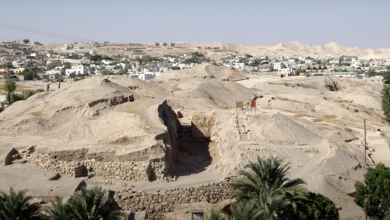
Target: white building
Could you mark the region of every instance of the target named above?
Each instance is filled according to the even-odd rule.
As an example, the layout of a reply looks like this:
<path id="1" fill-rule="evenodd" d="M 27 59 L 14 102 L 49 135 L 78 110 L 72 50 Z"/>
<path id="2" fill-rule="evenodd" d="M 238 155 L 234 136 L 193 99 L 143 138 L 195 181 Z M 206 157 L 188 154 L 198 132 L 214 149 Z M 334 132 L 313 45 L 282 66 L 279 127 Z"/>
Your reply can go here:
<path id="1" fill-rule="evenodd" d="M 356 72 L 324 72 L 323 75 L 326 75 L 338 77 L 356 78 L 360 77 L 359 76 Z"/>
<path id="2" fill-rule="evenodd" d="M 283 68 L 283 64 L 280 62 L 275 62 L 273 66 L 273 67 L 275 70 L 279 70 Z"/>
<path id="3" fill-rule="evenodd" d="M 12 62 L 12 65 L 15 67 L 27 67 L 27 63 L 25 61 L 21 60 L 16 60 Z"/>
<path id="4" fill-rule="evenodd" d="M 100 62 L 106 65 L 111 65 L 109 64 L 114 63 L 112 61 L 108 60 L 103 60 Z"/>
<path id="5" fill-rule="evenodd" d="M 70 69 L 66 69 L 65 74 L 67 75 L 65 76 L 69 76 L 72 73 L 86 75 L 88 74 L 88 67 L 86 66 L 80 65 L 78 66 L 74 66 Z"/>
<path id="6" fill-rule="evenodd" d="M 50 70 L 46 71 L 46 74 L 50 75 L 61 74 L 61 71 L 59 70 L 52 69 L 54 70 Z"/>
<path id="7" fill-rule="evenodd" d="M 367 82 L 376 83 L 385 83 L 385 81 L 383 77 L 384 76 L 376 76 L 372 77 L 362 77 L 362 81 L 363 80 Z"/>
<path id="8" fill-rule="evenodd" d="M 361 61 L 356 60 L 352 61 L 351 67 L 357 68 L 362 66 L 362 63 L 360 62 Z"/>
<path id="9" fill-rule="evenodd" d="M 136 77 L 134 76 L 138 75 L 138 78 L 144 80 L 149 80 L 153 79 L 161 74 L 160 72 L 152 72 L 147 69 L 145 69 L 144 68 L 143 73 L 139 74 L 134 74 L 130 76 L 132 77 Z"/>
<path id="10" fill-rule="evenodd" d="M 296 64 L 295 59 L 289 59 L 288 62 L 290 64 L 295 64 L 295 62 Z"/>

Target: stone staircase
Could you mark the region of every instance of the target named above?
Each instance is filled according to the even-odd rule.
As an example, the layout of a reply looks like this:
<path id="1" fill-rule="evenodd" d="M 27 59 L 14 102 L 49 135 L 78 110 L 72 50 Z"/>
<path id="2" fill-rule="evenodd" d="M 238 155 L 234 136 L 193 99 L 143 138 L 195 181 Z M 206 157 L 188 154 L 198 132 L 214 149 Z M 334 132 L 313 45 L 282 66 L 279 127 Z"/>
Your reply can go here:
<path id="1" fill-rule="evenodd" d="M 247 133 L 248 128 L 245 120 L 246 116 L 244 113 L 238 113 L 237 116 L 237 122 L 238 130 L 241 142 L 242 141 L 251 141 L 250 137 Z"/>
<path id="2" fill-rule="evenodd" d="M 382 136 L 380 132 L 377 132 L 367 131 L 367 146 L 371 155 L 371 158 L 374 160 L 375 164 L 382 163 L 388 166 L 390 166 L 390 148 L 385 137 Z"/>

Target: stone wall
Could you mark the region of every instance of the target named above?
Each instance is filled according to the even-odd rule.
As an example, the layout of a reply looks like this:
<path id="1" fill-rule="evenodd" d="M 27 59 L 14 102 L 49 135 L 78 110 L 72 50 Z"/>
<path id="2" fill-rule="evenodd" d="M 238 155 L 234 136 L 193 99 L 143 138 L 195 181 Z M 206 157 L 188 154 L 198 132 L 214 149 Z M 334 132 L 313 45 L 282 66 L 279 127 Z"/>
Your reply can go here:
<path id="1" fill-rule="evenodd" d="M 229 183 L 235 179 L 233 177 L 229 177 L 220 182 L 205 184 L 195 187 L 177 188 L 165 190 L 160 190 L 152 193 L 140 192 L 136 192 L 131 189 L 126 189 L 115 192 L 114 197 L 115 200 L 121 208 L 135 212 L 146 210 L 148 217 L 153 219 L 153 217 L 169 212 L 172 212 L 174 208 L 174 204 L 192 203 L 201 202 L 215 203 L 230 198 L 231 194 L 230 193 Z"/>
<path id="2" fill-rule="evenodd" d="M 43 153 L 33 152 L 21 152 L 26 154 L 22 155 L 27 161 L 27 162 L 38 166 L 44 169 L 60 173 L 60 174 L 73 177 L 80 177 L 87 176 L 91 177 L 96 176 L 114 180 L 139 181 L 146 181 L 150 180 L 151 173 L 159 173 L 153 170 L 153 167 L 150 162 L 117 162 L 119 161 L 104 162 L 91 160 L 87 161 L 62 161 L 51 157 Z M 164 178 L 159 175 L 155 175 L 155 179 L 159 179 Z"/>
<path id="3" fill-rule="evenodd" d="M 195 140 L 201 141 L 205 141 L 210 140 L 211 135 L 211 131 L 213 127 L 215 122 L 215 117 L 214 119 L 213 113 L 194 113 L 192 119 L 191 118 L 192 134 L 192 138 Z"/>

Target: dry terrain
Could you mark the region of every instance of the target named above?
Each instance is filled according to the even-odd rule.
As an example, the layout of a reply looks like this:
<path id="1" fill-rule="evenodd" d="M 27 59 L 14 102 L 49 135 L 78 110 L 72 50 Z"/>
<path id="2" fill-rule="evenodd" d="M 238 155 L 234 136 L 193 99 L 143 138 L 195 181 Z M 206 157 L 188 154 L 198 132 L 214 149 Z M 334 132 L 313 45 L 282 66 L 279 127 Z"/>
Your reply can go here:
<path id="1" fill-rule="evenodd" d="M 151 217 L 157 213 L 165 213 L 173 219 L 175 212 L 190 203 L 206 209 L 229 198 L 224 189 L 228 177 L 233 177 L 249 162 L 258 157 L 278 156 L 291 165 L 291 176 L 304 178 L 309 189 L 331 198 L 341 209 L 341 219 L 362 219 L 363 213 L 348 194 L 353 192 L 355 180 L 362 180 L 368 166 L 373 166 L 373 162 L 387 162 L 373 152 L 366 165 L 363 147 L 363 117 L 367 120 L 369 148 L 380 149 L 381 154 L 387 154 L 389 150 L 386 136 L 390 130 L 383 118 L 381 107 L 380 85 L 367 83 L 358 79 L 323 77 L 295 77 L 281 78 L 273 74 L 260 74 L 256 80 L 251 75 L 209 64 L 201 64 L 192 69 L 167 72 L 149 82 L 122 76 L 105 76 L 89 78 L 80 81 L 64 83 L 60 89 L 39 93 L 26 100 L 15 103 L 0 114 L 0 162 L 8 165 L 0 167 L 1 182 L 0 190 L 6 190 L 11 186 L 20 189 L 30 189 L 29 193 L 36 197 L 49 199 L 56 195 L 67 197 L 73 192 L 80 180 L 84 180 L 88 186 L 99 185 L 115 191 L 115 198 L 124 209 L 135 211 L 146 210 Z M 143 195 L 151 195 L 150 200 L 134 203 L 132 198 L 147 198 Z M 235 101 L 244 101 L 244 109 L 238 111 L 235 107 Z M 246 105 L 252 99 L 256 100 L 257 106 L 256 111 Z M 204 194 L 211 188 L 217 189 L 217 194 Z M 61 176 L 58 180 L 48 180 L 57 173 Z M 40 85 L 19 83 L 27 88 Z M 338 91 L 329 91 L 328 84 L 333 85 Z M 161 195 L 162 202 L 154 199 L 154 195 Z M 169 198 L 177 198 L 175 206 Z"/>
<path id="2" fill-rule="evenodd" d="M 288 41 L 269 45 L 260 45 L 256 46 L 228 43 L 194 44 L 178 44 L 175 46 L 162 46 L 140 45 L 125 43 L 109 43 L 93 45 L 91 44 L 82 44 L 74 45 L 74 48 L 66 50 L 64 44 L 30 45 L 25 45 L 25 47 L 30 47 L 35 51 L 43 53 L 50 49 L 58 53 L 77 53 L 79 54 L 88 53 L 93 49 L 97 54 L 113 56 L 122 55 L 133 57 L 142 55 L 146 55 L 161 57 L 167 54 L 176 55 L 184 55 L 191 56 L 191 53 L 198 52 L 214 59 L 233 54 L 249 54 L 255 56 L 264 56 L 275 57 L 290 56 L 315 57 L 313 58 L 324 57 L 357 56 L 362 59 L 390 59 L 390 48 L 373 49 L 356 47 L 352 48 L 344 47 L 333 42 L 324 45 L 314 46 L 295 41 Z M 11 53 L 11 49 L 3 48 L 0 51 Z"/>

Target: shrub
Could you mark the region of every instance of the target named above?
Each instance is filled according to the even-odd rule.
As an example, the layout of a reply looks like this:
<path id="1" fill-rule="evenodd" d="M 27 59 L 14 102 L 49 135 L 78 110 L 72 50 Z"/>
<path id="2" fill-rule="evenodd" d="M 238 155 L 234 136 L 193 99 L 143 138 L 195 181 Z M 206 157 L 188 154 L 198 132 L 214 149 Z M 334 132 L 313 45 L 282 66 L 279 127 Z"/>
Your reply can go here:
<path id="1" fill-rule="evenodd" d="M 297 202 L 297 207 L 294 211 L 293 216 L 292 214 L 293 219 L 310 220 L 334 220 L 339 219 L 339 215 L 338 210 L 335 205 L 333 201 L 323 195 L 310 192 L 306 199 L 303 199 Z"/>

